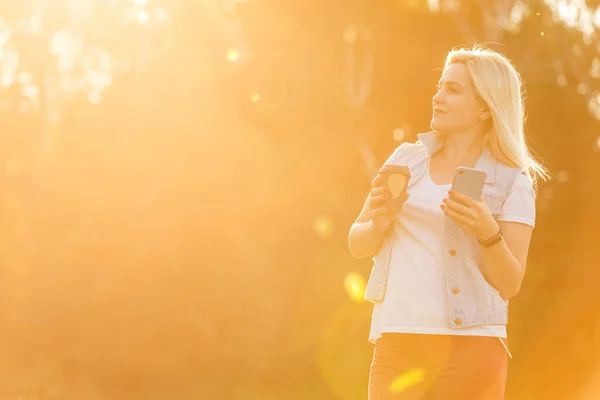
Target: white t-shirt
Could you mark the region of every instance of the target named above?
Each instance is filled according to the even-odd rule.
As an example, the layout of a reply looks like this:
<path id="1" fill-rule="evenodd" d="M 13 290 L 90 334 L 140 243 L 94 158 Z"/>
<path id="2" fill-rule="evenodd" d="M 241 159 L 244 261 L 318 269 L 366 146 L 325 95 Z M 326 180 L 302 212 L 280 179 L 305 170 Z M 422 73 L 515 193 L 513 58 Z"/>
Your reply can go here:
<path id="1" fill-rule="evenodd" d="M 506 337 L 506 325 L 487 325 L 454 329 L 449 326 L 449 309 L 446 290 L 446 274 L 444 260 L 444 212 L 440 207 L 443 199 L 447 198 L 451 185 L 436 185 L 431 179 L 428 169 L 409 189 L 409 198 L 398 215 L 396 223 L 396 237 L 393 245 L 386 291 L 383 301 L 374 305 L 369 341 L 374 342 L 381 334 L 388 332 L 430 334 Z M 535 223 L 535 194 L 527 177 L 520 174 L 506 199 L 501 212 L 497 220 L 523 223 L 533 227 Z"/>

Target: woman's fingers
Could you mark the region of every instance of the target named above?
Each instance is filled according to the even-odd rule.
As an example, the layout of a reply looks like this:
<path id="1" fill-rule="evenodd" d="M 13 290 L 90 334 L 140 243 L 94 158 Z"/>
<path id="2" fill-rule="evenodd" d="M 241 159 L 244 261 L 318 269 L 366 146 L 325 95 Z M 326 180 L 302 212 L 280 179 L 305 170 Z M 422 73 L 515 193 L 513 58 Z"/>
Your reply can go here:
<path id="1" fill-rule="evenodd" d="M 380 186 L 381 184 L 381 180 L 382 180 L 380 175 L 378 173 L 377 175 L 373 180 L 371 183 L 372 188 L 375 188 Z"/>
<path id="2" fill-rule="evenodd" d="M 388 188 L 384 186 L 380 187 L 374 187 L 371 191 L 370 193 L 372 197 L 374 196 L 378 196 L 384 194 L 385 194 L 388 192 Z"/>
<path id="3" fill-rule="evenodd" d="M 464 215 L 468 217 L 474 217 L 474 212 L 468 207 L 460 203 L 455 201 L 450 198 L 451 199 L 444 199 L 444 202 L 446 206 L 458 213 Z"/>
<path id="4" fill-rule="evenodd" d="M 395 214 L 395 210 L 393 210 L 385 208 L 379 208 L 372 211 L 371 214 L 372 219 L 383 218 L 391 220 L 394 218 Z"/>
<path id="5" fill-rule="evenodd" d="M 378 208 L 379 208 L 384 204 L 388 197 L 385 193 L 381 195 L 371 197 L 370 202 L 370 206 L 372 210 Z"/>
<path id="6" fill-rule="evenodd" d="M 446 206 L 447 207 L 443 207 L 444 211 L 445 214 L 452 219 L 457 223 L 460 223 L 465 225 L 472 226 L 473 222 L 472 218 L 466 216 Z"/>
<path id="7" fill-rule="evenodd" d="M 456 202 L 464 205 L 468 207 L 474 207 L 477 202 L 467 195 L 453 191 L 452 190 L 448 192 L 450 199 L 451 199 Z"/>

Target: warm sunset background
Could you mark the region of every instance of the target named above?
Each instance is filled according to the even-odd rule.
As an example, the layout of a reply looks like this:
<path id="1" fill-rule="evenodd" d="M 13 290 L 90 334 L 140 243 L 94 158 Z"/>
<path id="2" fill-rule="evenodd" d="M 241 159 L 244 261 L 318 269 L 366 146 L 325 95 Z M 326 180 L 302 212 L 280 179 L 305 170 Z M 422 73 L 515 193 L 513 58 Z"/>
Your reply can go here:
<path id="1" fill-rule="evenodd" d="M 3 198 L 0 215 L 0 400 L 222 400 L 365 400 L 372 345 L 367 342 L 371 305 L 360 300 L 372 261 L 351 259 L 347 246 L 347 234 L 364 201 L 377 168 L 400 143 L 428 130 L 432 99 L 446 53 L 454 47 L 482 42 L 512 58 L 527 84 L 528 140 L 555 178 L 539 189 L 537 220 L 524 287 L 511 304 L 509 338 L 514 357 L 510 365 L 507 400 L 600 400 L 600 278 L 598 197 L 600 193 L 600 1 L 438 0 L 28 0 L 1 0 L 0 7 L 0 186 Z"/>

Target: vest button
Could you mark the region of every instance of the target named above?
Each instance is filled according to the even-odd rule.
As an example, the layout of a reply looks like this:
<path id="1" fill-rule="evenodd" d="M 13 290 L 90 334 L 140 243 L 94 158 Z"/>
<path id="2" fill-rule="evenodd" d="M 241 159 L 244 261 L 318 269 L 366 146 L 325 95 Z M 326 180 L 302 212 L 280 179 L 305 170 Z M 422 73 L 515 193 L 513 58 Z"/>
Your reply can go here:
<path id="1" fill-rule="evenodd" d="M 455 321 L 455 324 L 459 326 L 460 325 L 462 324 L 462 319 L 460 318 L 455 318 L 454 323 Z"/>
<path id="2" fill-rule="evenodd" d="M 452 293 L 456 295 L 457 294 L 461 291 L 460 290 L 458 287 L 453 287 L 452 289 Z"/>
<path id="3" fill-rule="evenodd" d="M 456 250 L 452 249 L 449 251 L 450 256 L 454 256 L 452 257 L 456 256 L 457 253 Z"/>

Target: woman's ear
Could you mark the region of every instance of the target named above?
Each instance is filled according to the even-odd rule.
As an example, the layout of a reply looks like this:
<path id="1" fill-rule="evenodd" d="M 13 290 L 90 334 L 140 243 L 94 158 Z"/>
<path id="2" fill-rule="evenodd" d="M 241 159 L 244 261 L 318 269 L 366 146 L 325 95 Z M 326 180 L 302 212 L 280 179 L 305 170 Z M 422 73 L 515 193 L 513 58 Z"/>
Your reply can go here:
<path id="1" fill-rule="evenodd" d="M 482 111 L 479 118 L 480 122 L 483 122 L 491 118 L 491 113 L 487 107 L 482 110 Z"/>

